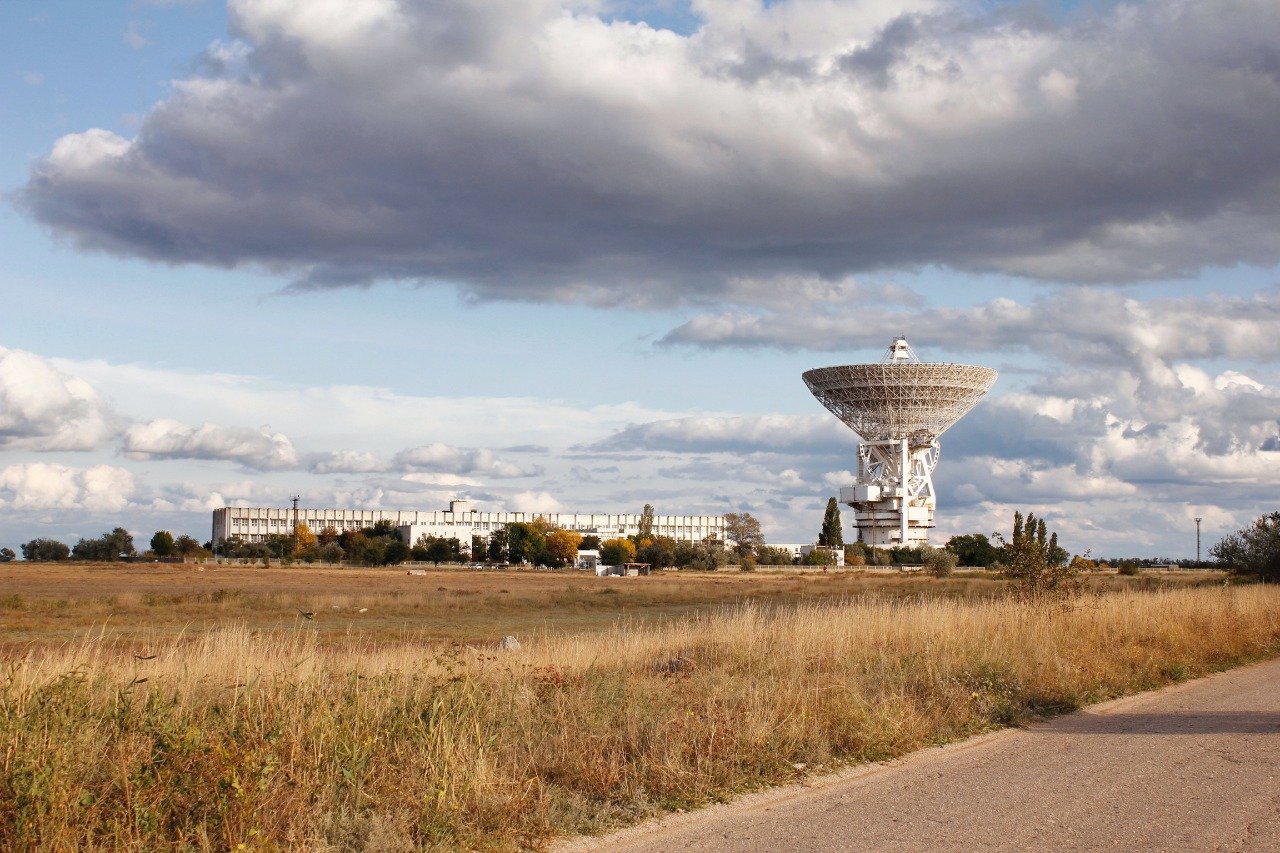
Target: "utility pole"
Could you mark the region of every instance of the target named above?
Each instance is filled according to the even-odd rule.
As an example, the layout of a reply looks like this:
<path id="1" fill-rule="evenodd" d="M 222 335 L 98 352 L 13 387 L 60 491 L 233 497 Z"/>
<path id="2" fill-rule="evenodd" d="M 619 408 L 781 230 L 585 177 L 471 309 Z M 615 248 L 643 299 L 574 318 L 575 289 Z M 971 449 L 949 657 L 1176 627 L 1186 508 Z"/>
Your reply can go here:
<path id="1" fill-rule="evenodd" d="M 1195 517 L 1196 529 L 1196 557 L 1197 567 L 1201 560 L 1201 527 L 1202 517 Z"/>
<path id="2" fill-rule="evenodd" d="M 295 495 L 290 498 L 292 505 L 293 514 L 292 537 L 292 550 L 296 556 L 298 549 L 298 527 L 299 523 L 298 504 L 300 499 L 300 495 Z"/>

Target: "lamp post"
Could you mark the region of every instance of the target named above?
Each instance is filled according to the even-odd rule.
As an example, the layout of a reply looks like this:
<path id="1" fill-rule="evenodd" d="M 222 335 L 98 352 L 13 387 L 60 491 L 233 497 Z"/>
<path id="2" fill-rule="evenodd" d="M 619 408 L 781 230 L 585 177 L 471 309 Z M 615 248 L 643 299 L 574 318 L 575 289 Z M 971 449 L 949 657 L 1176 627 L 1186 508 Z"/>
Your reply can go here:
<path id="1" fill-rule="evenodd" d="M 1196 557 L 1197 567 L 1201 560 L 1201 527 L 1202 517 L 1195 517 L 1196 529 Z"/>

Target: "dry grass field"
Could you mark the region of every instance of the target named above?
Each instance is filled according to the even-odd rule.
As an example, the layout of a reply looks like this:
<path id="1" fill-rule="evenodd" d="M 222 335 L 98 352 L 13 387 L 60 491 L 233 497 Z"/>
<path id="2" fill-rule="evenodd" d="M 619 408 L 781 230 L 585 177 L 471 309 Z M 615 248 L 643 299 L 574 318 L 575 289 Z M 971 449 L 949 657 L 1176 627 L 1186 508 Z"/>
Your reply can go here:
<path id="1" fill-rule="evenodd" d="M 985 598 L 1004 594 L 1006 583 L 987 572 L 961 572 L 947 579 L 873 571 L 821 574 L 659 573 L 647 578 L 599 578 L 583 572 L 433 570 L 419 577 L 394 568 L 381 569 L 147 564 L 31 564 L 16 562 L 0 565 L 0 651 L 14 652 L 35 644 L 71 642 L 100 629 L 115 642 L 140 648 L 175 635 L 194 636 L 215 627 L 234 625 L 257 631 L 301 629 L 319 634 L 322 643 L 346 644 L 354 634 L 364 642 L 418 641 L 484 643 L 510 636 L 605 630 L 621 619 L 634 623 L 656 623 L 749 603 L 765 606 L 790 606 L 806 602 L 930 597 Z M 1217 573 L 1172 573 L 1128 578 L 1107 575 L 1092 579 L 1095 589 L 1142 589 L 1221 582 Z"/>
<path id="2" fill-rule="evenodd" d="M 605 830 L 665 810 L 688 808 L 847 763 L 873 760 L 1280 652 L 1280 588 L 1188 583 L 1186 578 L 1108 579 L 1125 587 L 1064 601 L 1019 601 L 989 578 L 694 576 L 617 579 L 541 574 L 434 573 L 424 578 L 379 571 L 307 575 L 305 569 L 169 575 L 191 569 L 132 567 L 62 569 L 26 584 L 6 566 L 4 624 L 25 618 L 25 639 L 8 638 L 0 697 L 0 849 L 387 850 L 436 849 L 538 849 L 567 834 Z M 524 624 L 521 650 L 503 652 L 491 640 Z M 385 625 L 361 623 L 357 606 L 388 608 Z M 313 607 L 311 621 L 289 612 Z"/>

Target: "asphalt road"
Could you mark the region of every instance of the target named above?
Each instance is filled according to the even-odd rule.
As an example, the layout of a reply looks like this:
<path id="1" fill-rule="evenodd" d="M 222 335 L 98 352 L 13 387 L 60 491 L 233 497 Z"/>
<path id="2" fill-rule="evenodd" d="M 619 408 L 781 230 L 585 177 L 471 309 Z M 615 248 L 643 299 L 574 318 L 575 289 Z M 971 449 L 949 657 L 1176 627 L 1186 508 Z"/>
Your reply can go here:
<path id="1" fill-rule="evenodd" d="M 566 850 L 653 851 L 818 851 L 1005 850 L 1280 851 L 1280 659 L 1097 706 L 1026 729 L 1001 732 L 957 744 L 916 753 L 904 760 L 852 770 L 810 783 L 755 795 L 727 805 L 651 822 L 616 835 L 568 844 Z"/>

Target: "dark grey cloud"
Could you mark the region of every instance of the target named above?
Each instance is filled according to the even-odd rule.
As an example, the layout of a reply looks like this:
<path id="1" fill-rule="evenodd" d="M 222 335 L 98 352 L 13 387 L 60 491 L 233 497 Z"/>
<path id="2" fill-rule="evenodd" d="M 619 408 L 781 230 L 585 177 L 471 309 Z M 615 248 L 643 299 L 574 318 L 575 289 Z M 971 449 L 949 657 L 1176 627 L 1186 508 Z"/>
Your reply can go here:
<path id="1" fill-rule="evenodd" d="M 886 89 L 892 80 L 892 71 L 906 58 L 908 49 L 918 43 L 921 38 L 920 25 L 917 16 L 903 15 L 887 24 L 869 44 L 859 47 L 838 59 L 838 68 L 864 79 L 877 89 Z"/>
<path id="2" fill-rule="evenodd" d="M 835 10 L 814 0 L 792 0 L 746 12 L 735 4 L 708 7 L 703 31 L 687 37 L 542 3 L 459 0 L 370 5 L 357 14 L 325 16 L 262 0 L 238 0 L 230 7 L 236 45 L 209 52 L 208 75 L 183 81 L 148 113 L 132 141 L 98 129 L 62 138 L 35 167 L 17 201 L 37 219 L 85 248 L 173 263 L 263 267 L 294 278 L 300 288 L 364 284 L 383 279 L 457 283 L 479 298 L 555 299 L 669 304 L 670 299 L 730 297 L 732 279 L 810 274 L 831 278 L 865 270 L 935 264 L 1061 280 L 1107 282 L 1169 277 L 1211 264 L 1274 263 L 1280 256 L 1280 10 L 1274 0 L 1157 0 L 1093 13 L 1069 24 L 1006 16 L 974 17 L 962 2 Z M 822 13 L 823 27 L 793 38 L 798 23 Z"/>

